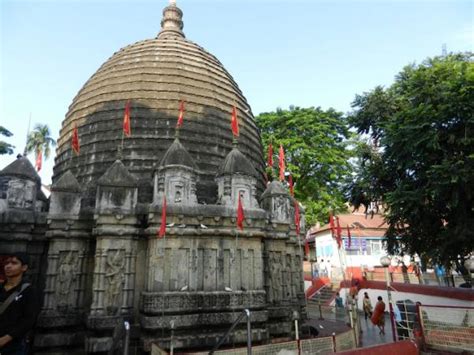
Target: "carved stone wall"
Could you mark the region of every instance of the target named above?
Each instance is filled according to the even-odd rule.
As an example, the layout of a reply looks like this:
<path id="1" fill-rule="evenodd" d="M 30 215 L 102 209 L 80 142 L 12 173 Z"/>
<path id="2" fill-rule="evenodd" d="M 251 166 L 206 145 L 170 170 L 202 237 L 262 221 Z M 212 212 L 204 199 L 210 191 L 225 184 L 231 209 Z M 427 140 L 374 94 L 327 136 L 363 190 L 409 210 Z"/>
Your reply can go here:
<path id="1" fill-rule="evenodd" d="M 205 235 L 191 238 L 169 237 L 160 239 L 150 238 L 148 248 L 149 255 L 148 262 L 148 276 L 147 291 L 178 291 L 184 287 L 193 291 L 218 291 L 223 290 L 227 287 L 233 290 L 263 290 L 263 272 L 262 247 L 260 239 L 239 241 L 234 238 Z"/>
<path id="2" fill-rule="evenodd" d="M 129 315 L 133 313 L 135 281 L 137 252 L 136 241 L 132 238 L 116 238 L 100 237 L 97 241 L 95 255 L 94 268 L 93 293 L 93 300 L 90 311 L 90 316 L 118 316 Z"/>
<path id="3" fill-rule="evenodd" d="M 166 196 L 167 203 L 181 204 L 190 205 L 197 204 L 196 185 L 196 177 L 194 172 L 190 168 L 179 166 L 174 166 L 159 170 L 159 172 L 155 174 L 154 181 L 154 192 L 153 203 L 159 206 L 162 202 L 162 196 Z"/>

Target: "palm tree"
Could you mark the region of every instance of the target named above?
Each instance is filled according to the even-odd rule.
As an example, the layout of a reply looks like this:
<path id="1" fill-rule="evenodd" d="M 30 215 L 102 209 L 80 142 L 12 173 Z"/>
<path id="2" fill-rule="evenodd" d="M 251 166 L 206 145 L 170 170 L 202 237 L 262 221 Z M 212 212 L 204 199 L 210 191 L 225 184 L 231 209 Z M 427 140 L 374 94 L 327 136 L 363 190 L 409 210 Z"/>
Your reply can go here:
<path id="1" fill-rule="evenodd" d="M 6 142 L 2 141 L 0 141 L 0 155 L 5 154 L 13 154 L 13 150 L 14 146 Z M 1 136 L 10 137 L 13 135 L 9 130 L 2 126 L 0 126 L 0 134 Z"/>
<path id="2" fill-rule="evenodd" d="M 41 154 L 47 159 L 49 158 L 51 150 L 51 146 L 55 147 L 56 142 L 50 135 L 50 130 L 48 126 L 40 124 L 36 124 L 33 130 L 28 134 L 26 148 L 27 153 L 35 152 L 35 158 L 38 159 L 38 155 Z"/>

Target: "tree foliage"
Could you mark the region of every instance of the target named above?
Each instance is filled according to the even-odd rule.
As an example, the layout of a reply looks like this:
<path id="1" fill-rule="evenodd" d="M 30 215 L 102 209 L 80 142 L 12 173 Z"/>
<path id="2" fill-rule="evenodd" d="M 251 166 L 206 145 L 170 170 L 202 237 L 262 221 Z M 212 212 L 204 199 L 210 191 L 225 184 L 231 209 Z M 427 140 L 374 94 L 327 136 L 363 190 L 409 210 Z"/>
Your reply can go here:
<path id="1" fill-rule="evenodd" d="M 0 155 L 7 154 L 13 154 L 13 150 L 14 146 L 6 142 L 2 141 L 0 141 Z M 13 135 L 9 130 L 2 126 L 0 126 L 0 135 L 7 137 L 11 137 Z"/>
<path id="2" fill-rule="evenodd" d="M 51 136 L 49 126 L 41 124 L 36 124 L 34 128 L 28 135 L 26 148 L 28 153 L 34 152 L 36 156 L 39 154 L 43 154 L 46 159 L 48 159 L 50 155 L 51 151 L 51 147 L 55 147 L 56 142 Z"/>
<path id="3" fill-rule="evenodd" d="M 358 146 L 359 166 L 356 178 L 350 186 L 350 200 L 356 206 L 372 201 L 383 201 L 387 208 L 386 217 L 390 227 L 386 235 L 389 253 L 418 254 L 447 265 L 452 261 L 458 261 L 474 250 L 474 64 L 471 52 L 431 58 L 421 64 L 407 66 L 399 73 L 393 85 L 387 88 L 377 87 L 372 91 L 356 96 L 353 105 L 354 110 L 349 119 L 350 125 L 369 137 L 369 141 Z"/>
<path id="4" fill-rule="evenodd" d="M 287 169 L 293 176 L 295 191 L 295 197 L 304 205 L 308 226 L 318 221 L 323 222 L 327 221 L 329 211 L 345 211 L 346 209 L 342 186 L 345 177 L 350 171 L 349 157 L 350 153 L 347 147 L 347 140 L 350 136 L 344 114 L 331 109 L 325 111 L 320 108 L 307 108 L 291 107 L 287 110 L 278 109 L 274 112 L 262 113 L 255 118 L 260 129 L 265 149 L 272 142 L 275 154 L 274 161 L 274 175 L 278 177 L 278 149 L 280 144 L 284 147 L 285 151 Z M 271 175 L 271 171 L 267 171 L 267 175 Z"/>

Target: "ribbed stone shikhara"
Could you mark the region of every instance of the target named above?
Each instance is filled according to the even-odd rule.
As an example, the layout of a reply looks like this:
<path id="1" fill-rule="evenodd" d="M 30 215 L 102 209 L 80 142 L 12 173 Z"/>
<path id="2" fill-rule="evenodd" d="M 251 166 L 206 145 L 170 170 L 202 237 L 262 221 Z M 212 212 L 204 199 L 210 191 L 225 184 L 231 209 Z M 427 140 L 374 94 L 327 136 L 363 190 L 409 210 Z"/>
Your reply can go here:
<path id="1" fill-rule="evenodd" d="M 296 235 L 292 199 L 283 185 L 276 181 L 269 184 L 264 193 L 262 145 L 250 108 L 233 79 L 216 58 L 197 45 L 184 38 L 182 12 L 173 2 L 163 10 L 162 29 L 157 38 L 136 43 L 115 53 L 86 83 L 71 104 L 60 133 L 50 201 L 39 193 L 40 179 L 26 158 L 21 157 L 0 172 L 0 253 L 16 250 L 27 251 L 33 258 L 33 277 L 43 291 L 44 299 L 34 343 L 37 354 L 107 352 L 120 343 L 117 331 L 125 319 L 132 324 L 132 345 L 149 352 L 154 342 L 161 348 L 182 350 L 212 347 L 245 308 L 251 311 L 253 343 L 266 343 L 273 337 L 294 337 L 293 320 L 306 318 L 300 235 Z M 122 119 L 126 101 L 131 100 L 131 136 L 122 139 Z M 230 121 L 233 104 L 239 109 L 240 137 L 233 141 Z M 236 344 L 246 342 L 245 318 L 226 342 Z M 166 238 L 158 238 L 164 197 L 168 201 Z M 239 196 L 245 209 L 244 231 L 236 230 L 236 213 Z M 74 126 L 78 126 L 81 148 L 79 157 L 72 151 L 70 141 Z M 178 132 L 175 128 L 180 100 L 186 101 L 185 122 Z"/>
<path id="2" fill-rule="evenodd" d="M 173 140 L 175 126 L 180 100 L 186 100 L 185 123 L 181 130 L 180 138 L 200 169 L 200 178 L 197 186 L 198 198 L 201 202 L 216 203 L 216 188 L 214 176 L 220 163 L 231 149 L 232 134 L 229 128 L 232 106 L 236 105 L 241 129 L 240 149 L 258 171 L 259 191 L 263 190 L 263 161 L 261 141 L 250 107 L 235 81 L 218 60 L 203 48 L 185 38 L 182 32 L 181 10 L 173 4 L 164 9 L 163 27 L 157 38 L 141 41 L 121 49 L 105 62 L 85 84 L 74 99 L 63 123 L 58 141 L 57 155 L 54 169 L 53 184 L 66 170 L 71 170 L 81 185 L 88 185 L 92 191 L 96 181 L 117 157 L 117 148 L 121 145 L 123 112 L 127 100 L 131 101 L 131 117 L 132 135 L 124 141 L 122 161 L 127 168 L 140 179 L 139 202 L 150 202 L 151 194 L 150 180 L 157 163 Z M 72 131 L 77 124 L 81 146 L 81 154 L 76 157 L 70 146 Z"/>

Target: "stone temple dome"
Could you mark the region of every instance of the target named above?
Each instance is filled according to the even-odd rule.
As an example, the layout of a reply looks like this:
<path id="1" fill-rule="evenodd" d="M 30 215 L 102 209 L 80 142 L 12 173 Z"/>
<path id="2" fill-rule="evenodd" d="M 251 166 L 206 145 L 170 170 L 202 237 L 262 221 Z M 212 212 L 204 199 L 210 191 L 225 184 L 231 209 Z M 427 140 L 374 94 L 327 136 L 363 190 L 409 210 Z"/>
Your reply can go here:
<path id="1" fill-rule="evenodd" d="M 186 39 L 183 32 L 182 11 L 172 2 L 163 11 L 162 28 L 156 38 L 140 41 L 123 48 L 110 57 L 85 84 L 75 97 L 63 122 L 59 138 L 54 170 L 53 183 L 67 171 L 71 171 L 81 185 L 88 186 L 90 192 L 98 179 L 119 157 L 131 173 L 140 179 L 139 202 L 149 202 L 152 198 L 152 176 L 173 140 L 180 101 L 184 99 L 186 106 L 184 121 L 180 134 L 180 140 L 194 160 L 200 172 L 197 188 L 198 200 L 208 203 L 216 201 L 217 189 L 214 179 L 220 165 L 232 148 L 232 133 L 230 127 L 232 106 L 236 105 L 240 126 L 239 148 L 258 172 L 258 191 L 263 191 L 263 170 L 264 164 L 260 137 L 250 107 L 237 84 L 217 58 L 195 43 Z M 131 136 L 124 139 L 122 157 L 117 152 L 122 143 L 122 121 L 127 100 L 131 101 Z M 80 143 L 80 155 L 76 157 L 71 147 L 71 134 L 77 125 Z"/>
<path id="2" fill-rule="evenodd" d="M 162 29 L 157 38 L 130 45 L 114 55 L 89 79 L 73 101 L 62 127 L 49 201 L 40 192 L 41 181 L 28 159 L 20 157 L 0 172 L 0 256 L 8 251 L 26 251 L 32 260 L 29 276 L 41 292 L 42 306 L 36 325 L 34 346 L 35 354 L 102 354 L 119 352 L 125 319 L 130 323 L 130 350 L 135 353 L 155 353 L 155 348 L 180 351 L 209 350 L 217 344 L 244 346 L 251 339 L 254 344 L 263 345 L 294 336 L 294 321 L 306 321 L 303 265 L 304 209 L 298 229 L 295 223 L 293 201 L 281 182 L 271 182 L 263 194 L 263 156 L 259 134 L 248 104 L 232 78 L 216 58 L 183 37 L 181 10 L 172 3 L 164 9 Z M 230 121 L 235 104 L 240 122 L 240 137 L 233 139 Z M 123 137 L 123 119 L 125 106 L 130 107 L 131 136 Z M 81 153 L 72 152 L 71 141 L 77 126 Z M 185 103 L 184 123 L 176 128 L 182 99 Z M 250 333 L 243 318 L 244 313 L 252 323 Z M 231 337 L 224 336 L 227 329 L 233 329 Z"/>

